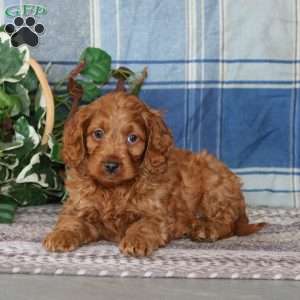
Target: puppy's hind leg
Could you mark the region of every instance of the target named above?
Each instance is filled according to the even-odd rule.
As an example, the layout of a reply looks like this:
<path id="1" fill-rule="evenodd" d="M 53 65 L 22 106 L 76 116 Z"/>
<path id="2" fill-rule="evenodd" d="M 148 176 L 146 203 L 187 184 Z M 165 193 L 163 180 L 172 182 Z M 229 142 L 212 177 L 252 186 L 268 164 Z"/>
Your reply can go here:
<path id="1" fill-rule="evenodd" d="M 223 223 L 210 220 L 202 220 L 198 219 L 193 222 L 189 236 L 192 240 L 197 241 L 212 242 L 225 238 L 227 238 L 234 235 L 233 230 L 233 225 L 231 224 L 225 224 Z"/>
<path id="2" fill-rule="evenodd" d="M 189 235 L 192 240 L 201 241 L 206 241 L 211 242 L 236 235 L 237 236 L 244 236 L 252 234 L 257 232 L 263 228 L 267 223 L 262 223 L 250 224 L 247 216 L 244 207 L 240 208 L 240 212 L 237 212 L 235 208 L 228 205 L 227 208 L 219 209 L 217 213 L 216 212 L 212 215 L 207 214 L 203 217 L 194 219 L 192 222 L 191 229 Z M 209 211 L 212 212 L 213 210 Z"/>
<path id="3" fill-rule="evenodd" d="M 221 239 L 230 237 L 235 235 L 238 236 L 244 236 L 252 234 L 260 231 L 263 227 L 267 225 L 266 223 L 262 223 L 250 224 L 249 223 L 239 219 L 235 222 L 227 223 L 216 220 L 205 220 L 197 219 L 192 223 L 191 230 L 189 236 L 192 240 L 199 241 L 203 241 L 212 242 Z"/>

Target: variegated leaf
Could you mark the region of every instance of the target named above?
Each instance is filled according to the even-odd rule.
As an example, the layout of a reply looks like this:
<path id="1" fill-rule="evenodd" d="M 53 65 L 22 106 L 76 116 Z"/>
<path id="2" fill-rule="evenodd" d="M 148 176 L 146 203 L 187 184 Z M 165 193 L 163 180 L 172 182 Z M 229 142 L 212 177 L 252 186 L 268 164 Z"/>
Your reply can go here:
<path id="1" fill-rule="evenodd" d="M 0 184 L 6 183 L 11 177 L 11 171 L 6 167 L 2 165 L 0 165 Z"/>
<path id="2" fill-rule="evenodd" d="M 1 165 L 11 170 L 12 170 L 18 166 L 19 165 L 19 161 L 16 155 L 9 153 L 5 153 L 5 155 L 1 157 L 0 158 L 0 165 Z"/>
<path id="3" fill-rule="evenodd" d="M 48 197 L 45 191 L 41 186 L 29 183 L 21 183 L 23 184 L 14 183 L 9 186 L 5 194 L 8 196 L 12 197 L 18 204 L 23 206 L 28 205 L 36 205 L 43 204 L 47 203 Z"/>
<path id="4" fill-rule="evenodd" d="M 7 143 L 4 143 L 0 141 L 0 152 L 9 151 L 14 149 L 19 148 L 23 146 L 23 141 L 15 141 Z"/>
<path id="5" fill-rule="evenodd" d="M 58 181 L 56 173 L 50 166 L 51 162 L 49 158 L 43 153 L 39 152 L 32 156 L 30 163 L 21 170 L 16 179 L 16 183 L 35 183 L 42 186 L 42 187 L 56 189 L 58 185 Z"/>
<path id="6" fill-rule="evenodd" d="M 63 163 L 62 159 L 61 158 L 61 144 L 57 142 L 53 136 L 50 136 L 48 141 L 48 145 L 50 149 L 50 154 L 49 156 L 52 161 L 59 163 Z"/>
<path id="7" fill-rule="evenodd" d="M 28 47 L 24 45 L 17 47 L 19 48 L 12 47 L 9 35 L 4 32 L 0 32 L 0 50 L 1 56 L 0 54 L 1 67 L 3 68 L 3 72 L 0 72 L 1 76 L 0 77 L 0 83 L 5 82 L 17 82 L 26 76 L 29 68 L 29 64 L 28 62 L 30 55 Z M 5 67 L 9 65 L 9 68 Z"/>

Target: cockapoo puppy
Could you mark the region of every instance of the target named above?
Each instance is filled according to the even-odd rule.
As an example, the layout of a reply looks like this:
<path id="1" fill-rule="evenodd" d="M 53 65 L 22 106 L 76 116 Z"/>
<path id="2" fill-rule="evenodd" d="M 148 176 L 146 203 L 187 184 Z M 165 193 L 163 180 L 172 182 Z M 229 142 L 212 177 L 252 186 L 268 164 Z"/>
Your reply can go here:
<path id="1" fill-rule="evenodd" d="M 102 240 L 106 240 L 118 243 L 120 250 L 123 254 L 135 256 L 146 256 L 151 254 L 154 250 L 164 246 L 172 240 L 187 237 L 195 241 L 211 242 L 236 235 L 240 236 L 258 232 L 265 224 L 249 224 L 245 209 L 245 203 L 239 178 L 234 174 L 221 162 L 205 151 L 196 153 L 174 147 L 172 136 L 158 111 L 151 109 L 138 98 L 125 92 L 119 91 L 108 94 L 80 109 L 65 125 L 63 156 L 67 169 L 66 186 L 69 196 L 63 207 L 53 231 L 47 235 L 43 243 L 45 248 L 51 251 L 71 251 L 85 244 Z"/>

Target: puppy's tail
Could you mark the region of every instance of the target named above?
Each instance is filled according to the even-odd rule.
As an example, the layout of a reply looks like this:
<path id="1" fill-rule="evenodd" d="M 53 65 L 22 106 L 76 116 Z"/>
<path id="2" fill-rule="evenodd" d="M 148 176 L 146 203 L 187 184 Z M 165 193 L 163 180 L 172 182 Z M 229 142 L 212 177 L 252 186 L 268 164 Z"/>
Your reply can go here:
<path id="1" fill-rule="evenodd" d="M 254 224 L 249 224 L 249 222 L 248 217 L 244 214 L 239 218 L 235 224 L 235 235 L 240 236 L 246 236 L 257 232 L 263 228 L 263 227 L 268 224 L 263 222 Z"/>

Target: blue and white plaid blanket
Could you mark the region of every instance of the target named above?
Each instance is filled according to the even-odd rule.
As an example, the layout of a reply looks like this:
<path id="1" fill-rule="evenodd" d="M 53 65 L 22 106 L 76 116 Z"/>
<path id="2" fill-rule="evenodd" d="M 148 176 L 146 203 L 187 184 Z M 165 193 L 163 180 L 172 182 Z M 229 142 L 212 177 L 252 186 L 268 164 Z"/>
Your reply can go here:
<path id="1" fill-rule="evenodd" d="M 136 71 L 148 65 L 149 75 L 141 96 L 150 105 L 167 111 L 166 119 L 174 134 L 178 146 L 198 151 L 205 148 L 214 153 L 240 175 L 244 183 L 244 189 L 248 204 L 293 207 L 300 207 L 300 106 L 299 102 L 300 66 L 300 1 L 296 0 L 133 0 L 96 0 L 82 1 L 78 0 L 22 1 L 0 0 L 0 13 L 6 7 L 13 4 L 35 3 L 47 5 L 48 14 L 38 20 L 45 25 L 46 31 L 40 40 L 39 47 L 31 52 L 44 64 L 51 60 L 55 66 L 51 76 L 61 78 L 77 60 L 82 50 L 89 45 L 103 48 L 113 56 L 115 66 L 125 64 Z M 6 21 L 3 12 L 0 21 Z"/>

